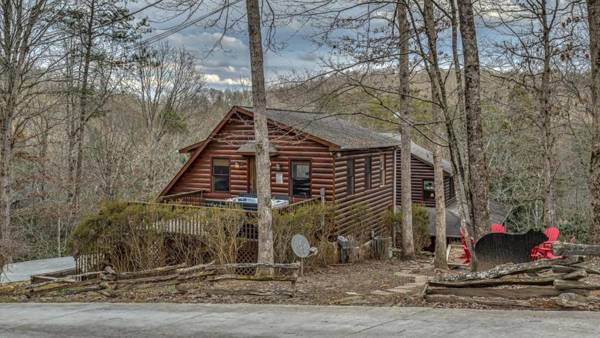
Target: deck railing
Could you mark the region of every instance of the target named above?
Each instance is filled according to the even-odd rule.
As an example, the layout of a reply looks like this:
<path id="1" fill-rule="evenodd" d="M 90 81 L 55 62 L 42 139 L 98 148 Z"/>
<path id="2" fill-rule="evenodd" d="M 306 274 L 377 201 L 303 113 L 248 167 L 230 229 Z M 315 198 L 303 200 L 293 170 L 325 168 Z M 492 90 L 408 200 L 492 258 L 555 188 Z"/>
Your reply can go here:
<path id="1" fill-rule="evenodd" d="M 204 190 L 198 190 L 194 191 L 180 193 L 159 197 L 158 201 L 162 203 L 175 204 L 188 205 L 203 206 L 203 201 L 205 201 L 204 194 Z"/>
<path id="2" fill-rule="evenodd" d="M 193 191 L 187 192 L 164 196 L 159 198 L 158 202 L 174 205 L 180 205 L 202 207 L 236 208 L 240 208 L 249 212 L 256 212 L 256 203 L 244 203 L 234 202 L 222 199 L 212 199 L 204 197 L 204 190 Z M 323 203 L 325 202 L 325 198 L 323 188 L 319 196 L 291 203 L 285 206 L 273 209 L 282 212 L 292 212 L 300 207 L 321 201 Z"/>

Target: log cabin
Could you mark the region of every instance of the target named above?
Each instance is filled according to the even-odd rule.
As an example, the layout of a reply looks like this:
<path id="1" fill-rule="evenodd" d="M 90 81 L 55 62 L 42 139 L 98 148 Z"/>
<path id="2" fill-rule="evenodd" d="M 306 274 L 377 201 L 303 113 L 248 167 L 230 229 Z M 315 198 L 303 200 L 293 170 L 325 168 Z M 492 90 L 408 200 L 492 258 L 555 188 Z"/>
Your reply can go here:
<path id="1" fill-rule="evenodd" d="M 372 233 L 381 234 L 385 231 L 383 215 L 386 210 L 398 209 L 401 198 L 400 135 L 391 133 L 377 133 L 335 116 L 322 113 L 275 109 L 268 109 L 266 113 L 269 131 L 271 164 L 271 187 L 275 205 L 282 200 L 292 203 L 323 197 L 326 201 L 336 204 L 333 235 L 347 235 L 362 236 Z M 189 155 L 188 160 L 159 194 L 159 201 L 176 200 L 205 206 L 206 202 L 225 201 L 256 194 L 256 173 L 253 116 L 254 108 L 235 106 L 200 141 L 178 150 Z M 413 203 L 420 203 L 427 207 L 429 214 L 431 235 L 435 235 L 435 197 L 433 193 L 433 157 L 430 151 L 414 143 L 411 147 L 412 193 Z M 447 210 L 447 234 L 449 238 L 459 237 L 459 219 L 453 180 L 452 163 L 443 160 L 445 194 Z M 501 211 L 497 218 L 505 217 Z"/>
<path id="2" fill-rule="evenodd" d="M 395 196 L 394 188 L 395 154 L 398 144 L 397 140 L 374 132 L 337 117 L 319 113 L 274 109 L 268 109 L 266 113 L 269 131 L 271 164 L 271 188 L 274 198 L 285 196 L 291 203 L 318 197 L 323 193 L 324 199 L 336 205 L 335 211 L 333 235 L 341 234 L 363 236 L 371 233 L 382 234 L 384 230 L 384 212 L 393 208 Z M 253 119 L 254 109 L 249 107 L 234 106 L 204 139 L 179 151 L 190 155 L 188 160 L 158 196 L 163 201 L 195 194 L 197 204 L 205 200 L 227 200 L 256 193 L 256 175 Z"/>

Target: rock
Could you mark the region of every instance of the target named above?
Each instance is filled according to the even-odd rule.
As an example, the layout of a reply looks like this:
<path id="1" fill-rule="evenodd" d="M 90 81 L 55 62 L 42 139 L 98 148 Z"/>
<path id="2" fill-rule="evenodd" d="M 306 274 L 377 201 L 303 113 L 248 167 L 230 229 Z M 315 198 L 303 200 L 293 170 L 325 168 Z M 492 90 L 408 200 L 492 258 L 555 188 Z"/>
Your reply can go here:
<path id="1" fill-rule="evenodd" d="M 570 308 L 584 308 L 588 306 L 588 303 L 586 297 L 573 293 L 562 293 L 556 298 L 556 303 L 560 306 Z"/>

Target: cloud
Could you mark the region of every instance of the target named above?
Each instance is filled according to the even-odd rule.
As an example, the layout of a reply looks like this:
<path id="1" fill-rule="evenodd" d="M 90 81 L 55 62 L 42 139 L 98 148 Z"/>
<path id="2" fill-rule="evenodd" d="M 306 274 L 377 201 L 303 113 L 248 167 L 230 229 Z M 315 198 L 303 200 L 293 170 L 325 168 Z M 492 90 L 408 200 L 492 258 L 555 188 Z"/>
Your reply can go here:
<path id="1" fill-rule="evenodd" d="M 250 82 L 249 78 L 236 78 L 238 79 L 231 78 L 227 78 L 223 79 L 217 74 L 205 74 L 204 78 L 207 84 L 215 86 L 237 86 L 235 87 L 243 86 L 247 86 Z"/>
<path id="2" fill-rule="evenodd" d="M 187 28 L 169 36 L 164 40 L 177 47 L 183 47 L 195 55 L 198 63 L 197 68 L 202 71 L 205 75 L 208 86 L 221 89 L 229 87 L 237 87 L 249 84 L 250 73 L 249 46 L 244 25 L 230 30 L 225 34 L 216 27 L 205 27 L 199 24 Z M 271 81 L 283 75 L 290 74 L 296 71 L 315 70 L 323 53 L 306 37 L 311 27 L 302 25 L 292 19 L 287 25 L 277 27 L 275 39 L 285 48 L 274 51 L 265 51 L 265 70 L 266 80 Z M 167 15 L 156 8 L 139 16 L 147 15 L 155 19 L 153 26 L 154 30 L 149 36 L 153 36 L 172 27 L 181 22 L 182 17 L 162 22 L 157 22 L 159 18 Z M 203 13 L 195 13 L 199 16 Z"/>
<path id="3" fill-rule="evenodd" d="M 511 17 L 522 10 L 513 0 L 482 0 L 474 4 L 475 9 L 477 12 L 483 19 L 488 20 L 496 21 L 502 18 L 507 19 Z"/>

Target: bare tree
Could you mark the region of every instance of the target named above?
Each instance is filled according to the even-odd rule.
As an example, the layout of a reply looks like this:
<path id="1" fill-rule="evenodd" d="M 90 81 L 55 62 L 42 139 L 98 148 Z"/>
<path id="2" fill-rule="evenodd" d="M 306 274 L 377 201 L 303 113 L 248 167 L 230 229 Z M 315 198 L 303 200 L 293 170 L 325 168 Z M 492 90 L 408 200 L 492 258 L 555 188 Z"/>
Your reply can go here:
<path id="1" fill-rule="evenodd" d="M 472 252 L 472 221 L 470 217 L 469 204 L 471 202 L 468 178 L 468 166 L 466 165 L 467 149 L 465 149 L 463 139 L 458 136 L 466 132 L 463 79 L 461 66 L 458 49 L 458 39 L 459 25 L 458 12 L 456 4 L 456 0 L 449 0 L 449 15 L 451 30 L 451 38 L 452 60 L 456 84 L 456 91 L 457 111 L 454 118 L 447 114 L 445 116 L 446 128 L 451 159 L 455 175 L 453 179 L 460 216 L 461 228 L 470 251 Z"/>
<path id="2" fill-rule="evenodd" d="M 147 159 L 145 188 L 147 193 L 153 193 L 157 187 L 157 175 L 161 173 L 161 168 L 157 162 L 160 155 L 157 151 L 166 134 L 185 130 L 187 117 L 196 109 L 196 102 L 200 92 L 204 86 L 203 74 L 196 69 L 196 58 L 184 49 L 176 49 L 164 43 L 155 48 L 143 48 L 139 50 L 134 67 L 136 84 L 133 85 L 140 110 L 147 139 L 145 143 L 145 155 Z"/>
<path id="3" fill-rule="evenodd" d="M 473 8 L 471 0 L 458 0 L 458 6 L 464 63 L 465 92 L 465 108 L 467 127 L 467 145 L 469 172 L 470 197 L 471 219 L 473 223 L 473 239 L 477 240 L 486 233 L 490 223 L 488 204 L 488 173 L 483 138 L 480 95 L 480 72 L 479 53 Z M 472 269 L 476 269 L 476 259 L 473 259 Z"/>
<path id="4" fill-rule="evenodd" d="M 592 132 L 592 146 L 590 164 L 590 186 L 592 213 L 592 222 L 589 228 L 589 234 L 590 242 L 598 244 L 600 241 L 600 1 L 596 0 L 587 0 L 590 47 L 591 73 L 591 96 Z"/>
<path id="5" fill-rule="evenodd" d="M 446 96 L 440 68 L 438 59 L 437 44 L 437 35 L 436 22 L 434 12 L 434 5 L 432 0 L 425 0 L 423 6 L 423 15 L 425 28 L 428 44 L 428 54 L 423 56 L 427 58 L 427 67 L 431 85 L 432 101 L 431 105 L 432 119 L 435 120 L 443 121 L 444 117 L 443 110 L 447 110 Z M 436 239 L 435 246 L 435 255 L 434 264 L 436 268 L 444 269 L 447 268 L 446 253 L 446 215 L 443 161 L 443 151 L 441 142 L 437 142 L 433 146 L 434 176 L 434 186 L 436 207 L 435 228 Z M 440 124 L 434 126 L 434 134 L 441 136 L 442 129 Z"/>
<path id="6" fill-rule="evenodd" d="M 402 256 L 407 259 L 414 258 L 415 254 L 413 235 L 412 208 L 411 157 L 412 152 L 411 147 L 411 126 L 409 125 L 410 117 L 410 102 L 409 51 L 410 31 L 408 17 L 408 4 L 403 0 L 398 0 L 396 9 L 399 32 L 399 114 L 403 120 L 400 125 L 401 141 L 401 208 Z"/>
<path id="7" fill-rule="evenodd" d="M 266 112 L 267 106 L 264 73 L 264 68 L 261 26 L 261 13 L 258 0 L 246 0 L 246 11 L 248 20 L 248 31 L 250 46 L 250 51 L 252 86 L 252 94 L 254 109 L 254 123 L 256 155 L 258 218 L 258 263 L 274 263 L 272 222 L 271 197 L 270 148 Z M 256 272 L 258 273 L 269 273 L 269 269 Z"/>
<path id="8" fill-rule="evenodd" d="M 84 0 L 69 4 L 64 11 L 64 19 L 60 25 L 66 55 L 64 69 L 67 87 L 66 98 L 68 150 L 67 169 L 67 201 L 70 205 L 68 222 L 72 225 L 79 211 L 83 172 L 85 133 L 88 122 L 100 113 L 115 88 L 113 80 L 115 70 L 123 65 L 125 56 L 131 50 L 126 46 L 137 38 L 137 27 L 131 22 L 132 18 L 128 13 L 125 2 L 109 0 Z"/>
<path id="9" fill-rule="evenodd" d="M 534 127 L 539 138 L 541 178 L 542 178 L 543 222 L 545 226 L 553 226 L 557 224 L 556 213 L 556 186 L 555 178 L 559 165 L 555 146 L 558 139 L 561 124 L 559 120 L 562 111 L 561 84 L 561 60 L 569 58 L 573 48 L 571 26 L 566 18 L 573 12 L 572 3 L 566 3 L 556 0 L 542 0 L 533 2 L 526 2 L 507 8 L 496 5 L 490 5 L 488 10 L 493 10 L 495 14 L 489 25 L 495 28 L 499 36 L 506 35 L 506 39 L 495 44 L 499 52 L 500 69 L 511 69 L 510 73 L 503 70 L 495 72 L 495 76 L 505 80 L 506 84 L 522 91 L 526 96 L 530 95 L 533 102 L 532 113 L 529 119 Z M 527 114 L 527 109 L 523 109 Z"/>
<path id="10" fill-rule="evenodd" d="M 49 55 L 49 51 L 52 40 L 50 30 L 58 16 L 57 12 L 60 2 L 52 4 L 44 0 L 26 1 L 13 1 L 7 0 L 0 2 L 0 143 L 0 270 L 6 261 L 10 260 L 15 251 L 14 238 L 14 230 L 12 224 L 13 183 L 14 147 L 22 135 L 23 127 L 29 123 L 33 117 L 39 115 L 41 111 L 32 109 L 32 102 L 41 95 L 40 91 L 55 62 Z"/>

